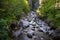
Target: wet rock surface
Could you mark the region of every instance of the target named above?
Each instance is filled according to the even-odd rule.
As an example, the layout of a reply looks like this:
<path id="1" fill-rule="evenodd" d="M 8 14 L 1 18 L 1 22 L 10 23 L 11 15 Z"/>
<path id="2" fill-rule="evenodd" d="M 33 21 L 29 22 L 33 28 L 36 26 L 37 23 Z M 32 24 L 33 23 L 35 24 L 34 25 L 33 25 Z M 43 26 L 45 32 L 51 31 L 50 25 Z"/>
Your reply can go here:
<path id="1" fill-rule="evenodd" d="M 19 24 L 19 30 L 18 30 L 14 32 L 13 31 L 14 39 L 12 40 L 53 40 L 53 38 L 57 36 L 54 36 L 57 34 L 57 30 L 55 31 L 56 30 L 51 30 L 51 27 L 47 25 L 49 24 L 45 23 L 45 21 L 43 21 L 37 17 L 37 16 L 36 12 L 32 11 L 30 11 L 27 16 L 21 19 L 20 20 L 18 24 Z M 59 28 L 58 30 L 60 30 Z M 60 35 L 60 33 L 58 34 Z M 59 36 L 59 37 L 60 37 L 60 36 Z"/>

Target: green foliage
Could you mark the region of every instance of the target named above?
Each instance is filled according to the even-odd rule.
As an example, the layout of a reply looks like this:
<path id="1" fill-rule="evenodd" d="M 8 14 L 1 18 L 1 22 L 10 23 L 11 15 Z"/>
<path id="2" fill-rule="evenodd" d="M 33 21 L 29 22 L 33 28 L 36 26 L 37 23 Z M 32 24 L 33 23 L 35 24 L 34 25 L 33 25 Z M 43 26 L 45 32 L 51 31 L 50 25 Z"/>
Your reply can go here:
<path id="1" fill-rule="evenodd" d="M 8 24 L 14 20 L 15 21 L 19 20 L 20 17 L 23 11 L 25 14 L 28 13 L 30 10 L 30 6 L 29 8 L 28 1 L 26 0 L 0 0 L 0 40 L 9 40 L 8 36 L 9 38 L 8 34 L 7 29 Z"/>
<path id="2" fill-rule="evenodd" d="M 53 20 L 54 21 L 56 25 L 54 26 L 56 27 L 60 26 L 60 21 L 59 23 L 60 17 L 60 9 L 58 8 L 59 9 L 55 8 L 56 2 L 58 2 L 56 3 L 60 2 L 59 0 L 43 0 L 41 9 L 40 9 L 43 16 L 43 17 L 47 16 L 47 20 L 48 19 L 52 21 Z"/>
<path id="3" fill-rule="evenodd" d="M 3 15 L 1 16 L 0 17 L 0 18 L 11 17 L 16 18 L 14 17 L 20 15 L 22 13 L 20 12 L 25 12 L 26 13 L 30 10 L 28 4 L 26 0 L 4 0 L 6 1 L 2 0 L 1 3 L 1 5 L 0 12 L 1 10 L 0 15 Z M 14 16 L 14 15 L 15 15 L 16 16 Z"/>
<path id="4" fill-rule="evenodd" d="M 0 40 L 9 40 L 8 31 L 7 32 L 7 27 L 4 26 L 6 26 L 5 22 L 6 24 L 6 20 L 1 19 L 0 22 Z"/>
<path id="5" fill-rule="evenodd" d="M 55 0 L 45 0 L 41 3 L 43 4 L 41 10 L 42 10 L 42 14 L 45 15 L 45 13 L 49 12 L 49 10 L 53 8 L 54 10 Z"/>

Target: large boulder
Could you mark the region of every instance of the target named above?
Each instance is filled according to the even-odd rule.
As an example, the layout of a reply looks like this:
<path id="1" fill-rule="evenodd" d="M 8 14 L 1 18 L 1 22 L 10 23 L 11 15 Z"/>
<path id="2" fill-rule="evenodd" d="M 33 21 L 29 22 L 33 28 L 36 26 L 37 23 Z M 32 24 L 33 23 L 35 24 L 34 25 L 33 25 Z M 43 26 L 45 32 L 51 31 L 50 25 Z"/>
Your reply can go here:
<path id="1" fill-rule="evenodd" d="M 24 19 L 20 19 L 19 24 L 18 22 L 19 27 L 26 28 L 29 26 L 29 22 L 28 21 Z"/>

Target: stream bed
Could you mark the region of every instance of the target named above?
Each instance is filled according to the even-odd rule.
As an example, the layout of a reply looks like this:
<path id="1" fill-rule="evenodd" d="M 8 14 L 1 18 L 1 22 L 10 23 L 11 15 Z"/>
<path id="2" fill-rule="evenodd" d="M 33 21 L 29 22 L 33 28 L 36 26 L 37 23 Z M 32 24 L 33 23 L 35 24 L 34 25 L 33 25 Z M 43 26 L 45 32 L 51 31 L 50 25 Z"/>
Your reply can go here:
<path id="1" fill-rule="evenodd" d="M 13 31 L 14 39 L 15 40 L 53 40 L 53 39 L 56 35 L 55 34 L 55 30 L 51 30 L 51 28 L 52 27 L 48 26 L 49 25 L 40 19 L 38 17 L 36 13 L 37 12 L 31 11 L 30 11 L 27 16 L 20 19 L 18 24 L 20 29 L 14 32 Z"/>

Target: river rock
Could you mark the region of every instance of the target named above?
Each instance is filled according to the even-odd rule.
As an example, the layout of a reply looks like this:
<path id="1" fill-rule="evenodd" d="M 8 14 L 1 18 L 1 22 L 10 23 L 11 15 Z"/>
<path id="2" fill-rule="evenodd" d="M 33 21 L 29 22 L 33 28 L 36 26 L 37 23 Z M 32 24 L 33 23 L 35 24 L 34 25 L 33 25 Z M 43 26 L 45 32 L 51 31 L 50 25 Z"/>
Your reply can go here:
<path id="1" fill-rule="evenodd" d="M 25 28 L 29 26 L 29 22 L 26 20 L 21 19 L 20 21 L 23 23 L 23 28 Z"/>
<path id="2" fill-rule="evenodd" d="M 34 37 L 33 36 L 33 32 L 35 31 L 31 30 L 27 32 L 27 36 L 30 38 Z"/>

